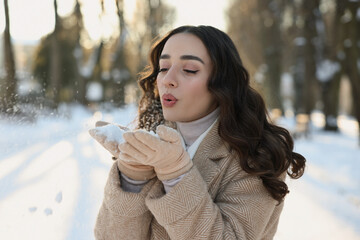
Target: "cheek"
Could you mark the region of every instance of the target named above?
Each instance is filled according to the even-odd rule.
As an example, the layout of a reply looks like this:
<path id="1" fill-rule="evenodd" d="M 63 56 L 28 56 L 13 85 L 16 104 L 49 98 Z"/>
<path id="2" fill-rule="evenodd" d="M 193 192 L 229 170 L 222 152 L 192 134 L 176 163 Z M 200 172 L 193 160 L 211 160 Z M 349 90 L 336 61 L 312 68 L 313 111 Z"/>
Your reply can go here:
<path id="1" fill-rule="evenodd" d="M 208 90 L 207 85 L 208 84 L 201 83 L 197 83 L 188 88 L 191 89 L 188 93 L 189 95 L 190 105 L 195 107 L 196 106 L 197 110 L 210 108 L 209 107 L 214 104 L 214 98 Z"/>
<path id="2" fill-rule="evenodd" d="M 155 90 L 159 93 L 161 93 L 161 79 L 158 77 L 157 76 L 155 83 Z"/>
<path id="3" fill-rule="evenodd" d="M 188 88 L 191 89 L 191 93 L 201 98 L 206 97 L 206 96 L 209 92 L 207 86 L 207 82 L 203 80 L 204 81 L 197 81 L 192 84 L 193 85 Z"/>
<path id="4" fill-rule="evenodd" d="M 158 87 L 160 83 L 160 80 L 158 75 L 155 82 L 156 83 L 156 87 Z"/>

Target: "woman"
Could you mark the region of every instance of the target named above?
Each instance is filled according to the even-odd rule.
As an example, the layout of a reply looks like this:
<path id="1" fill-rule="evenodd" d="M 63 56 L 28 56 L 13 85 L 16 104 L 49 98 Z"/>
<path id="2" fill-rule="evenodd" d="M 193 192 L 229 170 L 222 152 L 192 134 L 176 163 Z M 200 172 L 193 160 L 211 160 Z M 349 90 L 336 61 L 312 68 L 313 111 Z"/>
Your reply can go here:
<path id="1" fill-rule="evenodd" d="M 123 135 L 125 142 L 119 144 L 115 150 L 111 151 L 117 159 L 112 168 L 105 189 L 104 200 L 97 219 L 95 234 L 97 239 L 272 239 L 275 234 L 285 195 L 289 192 L 285 180 L 286 172 L 292 178 L 298 178 L 303 174 L 305 163 L 304 157 L 294 152 L 292 139 L 286 130 L 269 122 L 264 102 L 260 95 L 249 85 L 249 76 L 242 63 L 234 44 L 226 34 L 215 28 L 207 26 L 184 26 L 173 30 L 155 44 L 151 50 L 149 67 L 142 76 L 139 82 L 144 92 L 139 108 L 139 123 L 138 128 L 147 130 L 128 131 Z M 111 148 L 102 140 L 95 136 L 107 149 Z M 157 135 L 146 131 L 156 131 Z"/>

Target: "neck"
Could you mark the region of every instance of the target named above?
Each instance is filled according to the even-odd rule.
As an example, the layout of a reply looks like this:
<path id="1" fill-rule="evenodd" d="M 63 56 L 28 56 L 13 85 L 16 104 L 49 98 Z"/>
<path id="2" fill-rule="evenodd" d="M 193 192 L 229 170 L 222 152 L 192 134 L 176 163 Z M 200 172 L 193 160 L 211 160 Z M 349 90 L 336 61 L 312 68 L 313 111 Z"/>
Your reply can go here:
<path id="1" fill-rule="evenodd" d="M 217 118 L 219 114 L 220 109 L 218 108 L 212 112 L 204 117 L 194 121 L 190 122 L 176 122 L 177 126 L 177 128 L 181 134 L 187 147 L 192 145 L 200 135 L 206 131 Z"/>

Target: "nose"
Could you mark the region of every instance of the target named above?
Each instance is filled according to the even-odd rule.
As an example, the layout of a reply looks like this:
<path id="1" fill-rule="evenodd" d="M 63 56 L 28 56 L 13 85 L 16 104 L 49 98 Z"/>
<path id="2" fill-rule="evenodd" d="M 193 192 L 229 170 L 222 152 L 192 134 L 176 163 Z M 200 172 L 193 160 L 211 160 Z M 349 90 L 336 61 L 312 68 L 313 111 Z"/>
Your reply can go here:
<path id="1" fill-rule="evenodd" d="M 176 88 L 178 86 L 178 82 L 176 74 L 176 69 L 172 67 L 170 68 L 169 68 L 165 75 L 162 77 L 161 81 L 164 86 L 168 88 Z"/>

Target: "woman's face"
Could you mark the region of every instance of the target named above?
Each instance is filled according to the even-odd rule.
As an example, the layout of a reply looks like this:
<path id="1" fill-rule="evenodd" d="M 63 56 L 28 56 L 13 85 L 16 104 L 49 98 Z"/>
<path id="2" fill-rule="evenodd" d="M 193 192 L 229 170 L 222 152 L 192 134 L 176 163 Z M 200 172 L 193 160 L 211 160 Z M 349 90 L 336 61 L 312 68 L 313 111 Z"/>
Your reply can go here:
<path id="1" fill-rule="evenodd" d="M 200 39 L 193 34 L 185 33 L 179 33 L 170 37 L 165 44 L 159 60 L 159 72 L 157 78 L 157 85 L 162 105 L 164 118 L 167 120 L 175 122 L 187 122 L 196 120 L 205 116 L 214 110 L 217 105 L 215 100 L 208 90 L 207 85 L 212 69 L 212 64 L 206 48 Z"/>

